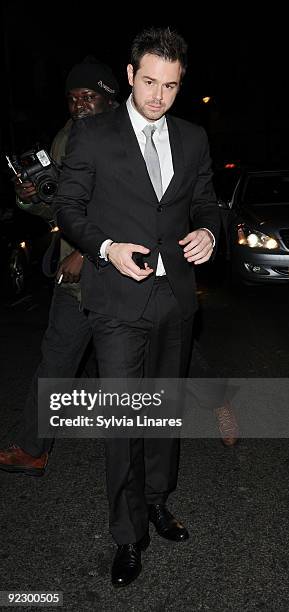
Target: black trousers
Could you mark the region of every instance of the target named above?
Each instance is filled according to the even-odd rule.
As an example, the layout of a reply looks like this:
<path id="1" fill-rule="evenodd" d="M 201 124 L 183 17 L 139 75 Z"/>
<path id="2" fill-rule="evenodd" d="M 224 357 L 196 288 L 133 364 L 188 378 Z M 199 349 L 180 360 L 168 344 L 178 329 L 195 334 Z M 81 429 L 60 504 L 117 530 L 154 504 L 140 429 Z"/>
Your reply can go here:
<path id="1" fill-rule="evenodd" d="M 49 316 L 49 323 L 42 342 L 42 358 L 33 378 L 26 400 L 23 413 L 16 436 L 16 443 L 28 453 L 36 457 L 50 450 L 53 439 L 38 438 L 38 378 L 72 378 L 76 375 L 80 362 L 92 336 L 92 332 L 86 314 L 80 310 L 80 305 L 78 299 L 70 294 L 65 288 L 55 285 Z"/>
<path id="2" fill-rule="evenodd" d="M 155 281 L 150 298 L 141 318 L 133 322 L 126 322 L 106 317 L 93 312 L 89 312 L 89 319 L 92 326 L 100 378 L 174 378 L 186 376 L 191 346 L 192 320 L 183 321 L 177 302 L 165 276 Z M 147 503 L 165 503 L 170 492 L 175 489 L 177 481 L 179 450 L 179 440 L 175 439 L 106 439 L 107 486 L 110 517 L 110 530 L 118 545 L 138 541 L 146 532 L 148 525 Z"/>

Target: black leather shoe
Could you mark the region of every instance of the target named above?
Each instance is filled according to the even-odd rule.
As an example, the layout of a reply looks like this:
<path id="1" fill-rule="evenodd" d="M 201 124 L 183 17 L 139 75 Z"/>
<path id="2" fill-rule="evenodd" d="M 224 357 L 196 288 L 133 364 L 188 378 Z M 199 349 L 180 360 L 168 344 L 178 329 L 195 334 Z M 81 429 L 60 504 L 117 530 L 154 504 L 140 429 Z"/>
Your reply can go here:
<path id="1" fill-rule="evenodd" d="M 141 551 L 146 550 L 150 543 L 150 538 L 147 533 L 140 541 L 131 544 L 119 545 L 112 567 L 112 583 L 114 587 L 125 587 L 138 577 L 142 569 L 141 560 Z"/>
<path id="2" fill-rule="evenodd" d="M 186 528 L 169 512 L 164 504 L 160 504 L 156 505 L 148 505 L 149 519 L 154 525 L 158 534 L 163 537 L 169 540 L 179 542 L 189 539 L 189 534 Z"/>

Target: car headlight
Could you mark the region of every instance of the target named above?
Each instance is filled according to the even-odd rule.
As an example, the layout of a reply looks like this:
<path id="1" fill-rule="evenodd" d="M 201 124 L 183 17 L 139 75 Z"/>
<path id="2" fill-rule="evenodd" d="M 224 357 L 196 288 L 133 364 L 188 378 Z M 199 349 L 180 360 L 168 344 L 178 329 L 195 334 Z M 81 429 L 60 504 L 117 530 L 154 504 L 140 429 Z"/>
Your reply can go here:
<path id="1" fill-rule="evenodd" d="M 257 230 L 253 230 L 247 227 L 242 224 L 240 224 L 237 229 L 238 235 L 238 244 L 246 246 L 253 248 L 275 249 L 279 248 L 279 244 L 276 239 Z"/>

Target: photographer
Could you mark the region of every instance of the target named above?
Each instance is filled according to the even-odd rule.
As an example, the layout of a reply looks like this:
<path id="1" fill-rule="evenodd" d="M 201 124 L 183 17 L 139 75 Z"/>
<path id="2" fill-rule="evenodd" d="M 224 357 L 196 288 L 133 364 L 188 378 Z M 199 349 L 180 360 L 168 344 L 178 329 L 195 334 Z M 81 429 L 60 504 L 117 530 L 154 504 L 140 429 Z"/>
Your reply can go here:
<path id="1" fill-rule="evenodd" d="M 12 472 L 21 472 L 38 477 L 44 473 L 52 440 L 37 438 L 37 386 L 38 378 L 69 378 L 75 376 L 82 357 L 92 335 L 87 319 L 81 307 L 81 293 L 79 281 L 83 264 L 83 255 L 62 235 L 55 231 L 52 244 L 44 258 L 44 266 L 51 274 L 56 250 L 60 249 L 60 262 L 57 269 L 56 282 L 49 315 L 49 324 L 42 343 L 42 359 L 33 379 L 25 405 L 24 414 L 15 437 L 15 444 L 6 450 L 0 451 L 0 468 Z M 113 110 L 117 104 L 115 98 L 118 93 L 118 84 L 111 70 L 107 65 L 88 58 L 73 67 L 66 80 L 66 93 L 70 118 L 66 124 L 56 135 L 51 148 L 51 156 L 59 165 L 63 160 L 70 131 L 74 121 L 86 117 Z M 18 206 L 27 212 L 41 216 L 48 222 L 53 222 L 53 214 L 48 202 L 35 202 L 37 192 L 33 182 L 20 182 L 16 180 L 15 187 Z"/>

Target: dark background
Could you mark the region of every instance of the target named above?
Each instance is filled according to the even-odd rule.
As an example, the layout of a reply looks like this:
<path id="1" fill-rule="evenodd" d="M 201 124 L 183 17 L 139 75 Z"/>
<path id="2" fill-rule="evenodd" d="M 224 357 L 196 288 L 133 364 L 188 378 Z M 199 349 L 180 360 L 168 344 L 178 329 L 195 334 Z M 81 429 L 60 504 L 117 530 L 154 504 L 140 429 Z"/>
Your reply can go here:
<path id="1" fill-rule="evenodd" d="M 204 125 L 209 135 L 213 160 L 217 167 L 231 160 L 246 164 L 288 166 L 287 148 L 289 127 L 288 110 L 288 62 L 286 23 L 285 14 L 270 11 L 253 16 L 250 10 L 234 4 L 214 12 L 209 4 L 198 14 L 194 5 L 179 5 L 169 12 L 163 4 L 158 16 L 154 5 L 126 5 L 121 8 L 89 2 L 17 2 L 13 0 L 2 2 L 1 70 L 4 89 L 1 128 L 1 151 L 24 151 L 37 141 L 48 146 L 56 132 L 63 124 L 67 116 L 64 94 L 65 78 L 71 66 L 89 53 L 111 65 L 120 83 L 121 88 L 120 101 L 129 94 L 126 78 L 126 71 L 132 39 L 139 30 L 148 25 L 170 25 L 182 33 L 189 45 L 189 69 L 174 108 L 176 114 Z M 205 106 L 201 101 L 203 96 L 212 96 L 211 102 Z M 58 15 L 61 7 L 64 15 Z"/>
<path id="2" fill-rule="evenodd" d="M 20 591 L 64 591 L 64 610 L 124 610 L 181 610 L 288 611 L 288 440 L 242 440 L 234 449 L 224 449 L 219 440 L 184 440 L 180 465 L 179 487 L 173 498 L 171 509 L 188 527 L 192 536 L 185 548 L 172 547 L 152 534 L 152 544 L 144 560 L 143 573 L 134 586 L 120 594 L 112 591 L 108 577 L 115 548 L 107 532 L 107 503 L 105 493 L 103 448 L 94 440 L 64 440 L 54 446 L 47 476 L 42 479 L 24 478 L 2 473 L 0 482 L 2 507 L 0 530 L 6 545 L 1 552 L 3 588 Z M 264 14 L 264 6 L 253 19 L 252 7 L 233 2 L 220 14 L 207 3 L 201 15 L 194 5 L 177 4 L 171 14 L 162 3 L 165 20 L 155 15 L 155 5 L 124 5 L 121 12 L 107 4 L 104 16 L 99 17 L 100 5 L 92 2 L 2 2 L 0 63 L 2 96 L 0 151 L 23 151 L 37 140 L 48 145 L 67 117 L 63 83 L 70 67 L 90 52 L 111 65 L 121 83 L 121 100 L 128 94 L 125 73 L 131 39 L 143 26 L 167 24 L 178 28 L 190 45 L 190 66 L 175 108 L 176 113 L 203 124 L 208 130 L 215 167 L 232 160 L 247 163 L 288 166 L 288 28 L 286 15 L 279 14 L 276 3 Z M 206 283 L 199 286 L 204 332 L 201 346 L 210 363 L 217 364 L 221 376 L 270 378 L 288 376 L 288 297 L 287 284 L 279 293 L 276 287 L 253 294 L 247 287 L 237 297 L 228 292 L 223 268 L 207 289 Z M 40 356 L 40 341 L 46 327 L 50 300 L 47 287 L 34 282 L 33 292 L 8 306 L 1 304 L 2 331 L 1 448 L 12 440 L 32 374 Z M 9 183 L 2 163 L 0 205 L 4 207 L 3 186 Z M 200 98 L 211 94 L 214 100 L 210 106 L 201 105 Z M 242 415 L 242 405 L 234 398 L 237 415 Z M 60 3 L 66 13 L 64 18 L 59 17 Z M 11 202 L 16 202 L 11 185 Z M 276 408 L 272 398 L 272 414 Z"/>

